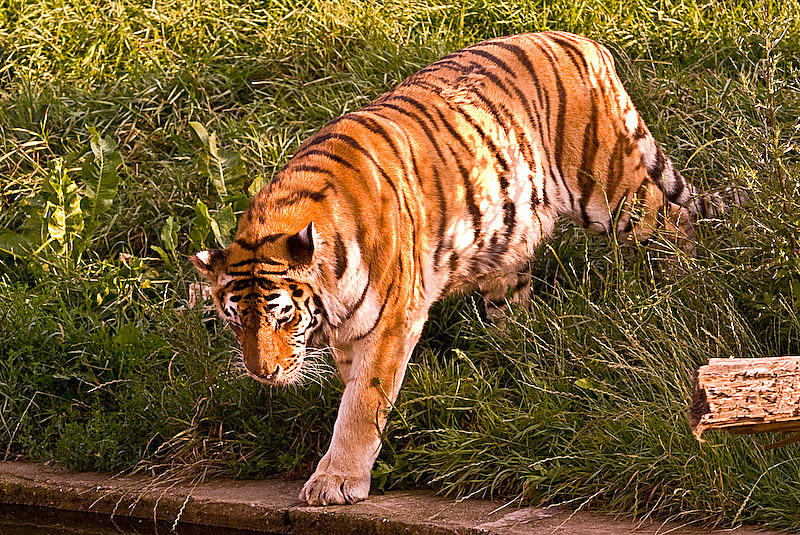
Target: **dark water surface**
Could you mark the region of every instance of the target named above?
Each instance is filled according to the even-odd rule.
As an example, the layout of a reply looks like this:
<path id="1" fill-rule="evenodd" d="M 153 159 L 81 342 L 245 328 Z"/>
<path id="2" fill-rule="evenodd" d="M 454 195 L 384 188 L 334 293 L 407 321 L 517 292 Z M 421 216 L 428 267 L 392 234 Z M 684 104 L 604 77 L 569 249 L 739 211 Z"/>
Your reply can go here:
<path id="1" fill-rule="evenodd" d="M 172 534 L 183 535 L 254 535 L 262 532 L 190 525 L 180 525 L 174 532 L 170 525 L 162 523 L 156 524 L 151 520 L 117 517 L 111 518 L 106 515 L 62 511 L 54 509 L 0 504 L 0 535 L 168 535 Z"/>

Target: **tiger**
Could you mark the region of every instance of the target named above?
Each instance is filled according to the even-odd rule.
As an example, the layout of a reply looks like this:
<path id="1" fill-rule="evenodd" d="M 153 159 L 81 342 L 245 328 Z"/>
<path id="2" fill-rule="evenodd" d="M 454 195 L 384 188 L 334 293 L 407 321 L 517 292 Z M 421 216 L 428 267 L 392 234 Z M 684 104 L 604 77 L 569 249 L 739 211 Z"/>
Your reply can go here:
<path id="1" fill-rule="evenodd" d="M 336 117 L 298 147 L 283 169 L 250 200 L 230 247 L 199 252 L 190 258 L 210 288 L 218 315 L 235 332 L 248 376 L 268 385 L 289 385 L 301 381 L 311 348 L 330 348 L 344 388 L 329 447 L 298 496 L 310 505 L 352 504 L 368 497 L 372 467 L 381 448 L 382 433 L 432 305 L 446 296 L 476 291 L 482 296 L 489 319 L 501 317 L 507 303 L 529 304 L 531 287 L 530 262 L 538 246 L 553 234 L 556 223 L 562 216 L 590 230 L 617 236 L 626 243 L 645 243 L 658 231 L 674 240 L 678 254 L 693 254 L 696 221 L 719 209 L 722 201 L 711 194 L 701 196 L 673 165 L 642 119 L 618 77 L 609 49 L 585 37 L 555 31 L 494 38 L 459 50 L 418 71 L 362 109 Z"/>

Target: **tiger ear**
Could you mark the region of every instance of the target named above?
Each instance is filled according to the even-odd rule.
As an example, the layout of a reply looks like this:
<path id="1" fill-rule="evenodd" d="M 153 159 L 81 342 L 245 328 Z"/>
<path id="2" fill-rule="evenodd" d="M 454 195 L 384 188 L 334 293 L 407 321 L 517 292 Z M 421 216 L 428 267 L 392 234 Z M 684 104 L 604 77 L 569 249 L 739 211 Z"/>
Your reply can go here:
<path id="1" fill-rule="evenodd" d="M 222 271 L 225 261 L 226 254 L 224 250 L 216 249 L 199 252 L 189 258 L 203 278 L 212 283 L 216 281 L 220 272 Z"/>
<path id="2" fill-rule="evenodd" d="M 307 264 L 311 261 L 315 247 L 316 234 L 313 222 L 310 222 L 304 229 L 293 235 L 288 238 L 287 243 L 288 251 L 293 260 L 300 264 Z"/>

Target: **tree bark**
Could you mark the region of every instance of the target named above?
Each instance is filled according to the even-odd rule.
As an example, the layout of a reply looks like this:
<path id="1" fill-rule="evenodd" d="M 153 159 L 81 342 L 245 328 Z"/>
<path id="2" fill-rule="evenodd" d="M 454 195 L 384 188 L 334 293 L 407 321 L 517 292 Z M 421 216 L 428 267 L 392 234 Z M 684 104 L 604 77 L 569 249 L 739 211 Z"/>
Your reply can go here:
<path id="1" fill-rule="evenodd" d="M 710 359 L 709 364 L 700 368 L 695 375 L 692 404 L 689 410 L 690 425 L 695 436 L 702 442 L 701 436 L 704 431 L 711 429 L 722 429 L 733 433 L 800 432 L 800 357 Z M 800 434 L 772 445 L 777 446 L 800 440 Z"/>

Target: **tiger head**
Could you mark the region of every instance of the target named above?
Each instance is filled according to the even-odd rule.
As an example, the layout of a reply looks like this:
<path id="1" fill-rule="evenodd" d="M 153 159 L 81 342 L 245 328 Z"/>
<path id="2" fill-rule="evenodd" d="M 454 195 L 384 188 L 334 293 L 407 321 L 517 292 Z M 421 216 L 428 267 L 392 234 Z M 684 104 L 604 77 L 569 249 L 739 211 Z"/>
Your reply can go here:
<path id="1" fill-rule="evenodd" d="M 314 229 L 312 223 L 296 234 L 274 234 L 252 241 L 239 237 L 227 249 L 202 251 L 190 258 L 201 274 L 210 284 L 215 305 L 221 319 L 233 329 L 241 347 L 245 368 L 250 376 L 264 383 L 286 385 L 300 380 L 307 346 L 323 321 L 323 309 L 311 283 L 311 267 L 314 250 Z"/>

